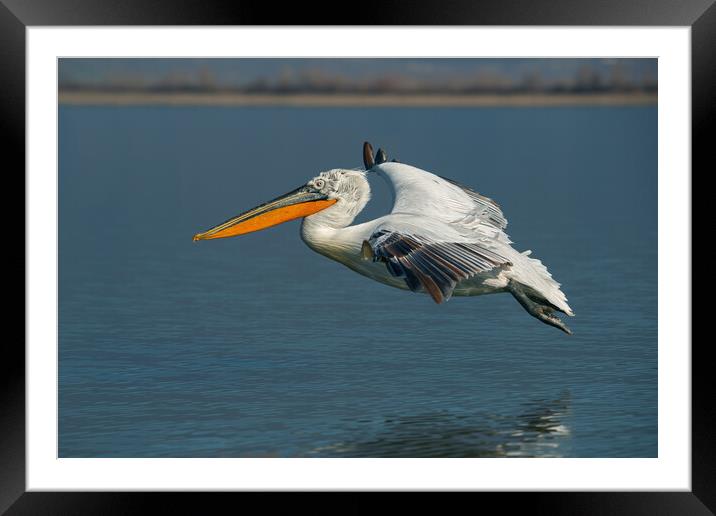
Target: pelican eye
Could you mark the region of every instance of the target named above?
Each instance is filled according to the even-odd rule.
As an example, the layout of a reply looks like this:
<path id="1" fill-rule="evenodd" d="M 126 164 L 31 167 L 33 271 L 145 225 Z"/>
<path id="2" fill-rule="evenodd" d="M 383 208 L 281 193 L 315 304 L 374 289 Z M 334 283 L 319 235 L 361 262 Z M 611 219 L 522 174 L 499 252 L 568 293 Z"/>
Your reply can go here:
<path id="1" fill-rule="evenodd" d="M 314 187 L 320 190 L 321 189 L 325 186 L 325 181 L 322 179 L 318 179 L 314 180 Z"/>

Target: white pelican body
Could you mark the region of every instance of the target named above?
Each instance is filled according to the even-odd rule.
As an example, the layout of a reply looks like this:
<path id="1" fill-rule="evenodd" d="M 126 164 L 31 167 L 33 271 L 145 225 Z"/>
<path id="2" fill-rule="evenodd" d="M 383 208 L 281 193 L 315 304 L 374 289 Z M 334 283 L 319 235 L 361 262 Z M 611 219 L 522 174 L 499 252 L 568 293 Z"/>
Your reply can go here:
<path id="1" fill-rule="evenodd" d="M 232 236 L 274 225 L 277 212 L 285 210 L 279 222 L 302 216 L 301 237 L 311 249 L 369 278 L 393 287 L 429 294 L 435 302 L 441 303 L 453 296 L 472 296 L 509 291 L 531 315 L 566 332 L 572 333 L 553 312 L 557 310 L 571 316 L 572 312 L 560 287 L 540 261 L 529 257 L 530 251 L 517 252 L 504 230 L 507 223 L 497 203 L 472 190 L 442 177 L 406 164 L 386 161 L 382 150 L 373 159 L 370 144 L 364 146 L 365 171 L 336 169 L 321 173 L 300 189 L 236 217 L 204 233 L 195 236 L 195 240 Z M 373 172 L 386 179 L 393 189 L 394 204 L 390 214 L 361 224 L 350 225 L 370 199 L 370 186 L 365 176 Z"/>

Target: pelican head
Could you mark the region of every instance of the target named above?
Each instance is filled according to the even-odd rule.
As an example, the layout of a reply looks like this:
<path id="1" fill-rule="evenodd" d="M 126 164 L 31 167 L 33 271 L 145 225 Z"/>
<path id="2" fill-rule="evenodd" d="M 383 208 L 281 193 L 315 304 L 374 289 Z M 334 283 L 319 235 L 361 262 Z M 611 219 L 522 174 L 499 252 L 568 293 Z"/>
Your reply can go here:
<path id="1" fill-rule="evenodd" d="M 315 219 L 335 227 L 347 226 L 363 208 L 370 198 L 370 188 L 364 171 L 339 169 L 334 169 L 320 173 L 302 186 L 288 193 L 240 214 L 204 232 L 194 235 L 193 241 L 232 237 L 257 231 L 299 218 Z"/>

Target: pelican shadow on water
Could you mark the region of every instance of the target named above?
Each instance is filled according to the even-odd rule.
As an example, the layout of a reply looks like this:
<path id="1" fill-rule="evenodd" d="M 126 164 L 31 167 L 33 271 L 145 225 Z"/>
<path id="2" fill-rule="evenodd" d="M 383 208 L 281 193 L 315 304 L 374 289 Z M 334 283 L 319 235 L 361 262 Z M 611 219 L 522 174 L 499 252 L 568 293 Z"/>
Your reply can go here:
<path id="1" fill-rule="evenodd" d="M 385 418 L 376 431 L 356 432 L 355 438 L 326 445 L 308 451 L 304 456 L 323 457 L 540 457 L 560 457 L 569 454 L 571 433 L 568 422 L 571 410 L 571 397 L 569 392 L 564 392 L 556 399 L 539 399 L 523 402 L 523 410 L 515 414 L 502 414 L 474 412 L 453 412 L 446 410 L 428 412 L 412 415 L 403 415 Z"/>
<path id="2" fill-rule="evenodd" d="M 507 220 L 496 202 L 468 187 L 446 178 L 406 164 L 388 160 L 385 152 L 380 149 L 375 154 L 367 141 L 363 147 L 364 170 L 334 169 L 323 172 L 295 190 L 245 212 L 193 237 L 195 241 L 231 237 L 261 230 L 293 219 L 302 218 L 301 237 L 311 249 L 348 267 L 358 273 L 386 285 L 429 295 L 438 304 L 448 301 L 453 296 L 473 296 L 509 291 L 530 315 L 569 334 L 570 330 L 555 313 L 574 315 L 563 292 L 541 261 L 530 257 L 531 251 L 517 252 L 505 231 Z M 361 224 L 350 225 L 370 200 L 371 193 L 366 174 L 378 174 L 392 186 L 395 201 L 389 214 Z"/>

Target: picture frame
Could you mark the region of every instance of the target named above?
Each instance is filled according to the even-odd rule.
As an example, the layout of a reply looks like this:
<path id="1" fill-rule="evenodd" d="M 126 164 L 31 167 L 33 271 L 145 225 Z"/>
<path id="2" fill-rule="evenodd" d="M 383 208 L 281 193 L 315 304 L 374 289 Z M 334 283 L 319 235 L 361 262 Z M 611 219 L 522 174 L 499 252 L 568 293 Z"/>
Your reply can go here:
<path id="1" fill-rule="evenodd" d="M 517 1 L 481 6 L 468 2 L 455 2 L 447 6 L 423 3 L 407 12 L 398 1 L 365 6 L 349 19 L 338 20 L 325 11 L 321 22 L 330 25 L 362 25 L 366 24 L 407 25 L 676 25 L 692 27 L 692 164 L 705 169 L 708 129 L 714 124 L 716 64 L 716 7 L 708 2 L 651 2 L 647 9 L 637 1 L 599 3 L 558 1 L 523 5 Z M 280 24 L 316 25 L 318 18 L 297 6 L 277 13 L 245 1 L 237 5 L 185 2 L 182 9 L 174 2 L 154 2 L 151 9 L 139 3 L 127 3 L 119 7 L 107 1 L 63 0 L 59 2 L 4 0 L 0 4 L 0 59 L 5 87 L 0 97 L 3 126 L 8 129 L 6 152 L 12 158 L 13 170 L 25 167 L 25 28 L 34 25 L 272 25 Z M 708 514 L 716 510 L 716 496 L 713 491 L 716 467 L 711 439 L 714 411 L 711 402 L 704 350 L 692 343 L 692 492 L 595 493 L 531 493 L 520 495 L 478 493 L 473 495 L 491 499 L 511 509 L 540 507 L 545 514 Z M 3 363 L 2 439 L 0 445 L 0 510 L 9 514 L 98 513 L 119 514 L 145 511 L 153 505 L 166 511 L 181 512 L 187 509 L 186 495 L 141 493 L 40 493 L 25 491 L 25 353 L 19 344 L 11 343 Z M 341 507 L 357 510 L 366 500 L 355 494 L 341 503 Z M 193 499 L 203 504 L 210 495 L 202 494 Z"/>

